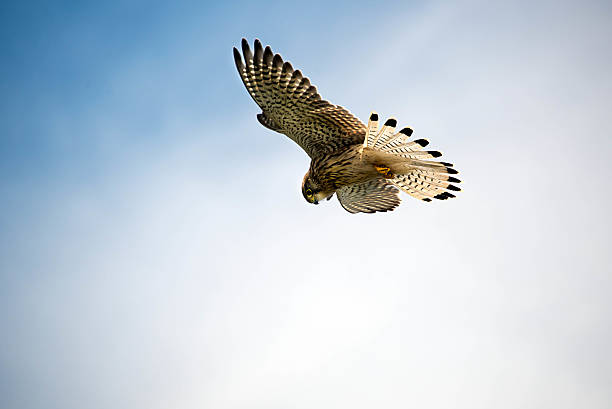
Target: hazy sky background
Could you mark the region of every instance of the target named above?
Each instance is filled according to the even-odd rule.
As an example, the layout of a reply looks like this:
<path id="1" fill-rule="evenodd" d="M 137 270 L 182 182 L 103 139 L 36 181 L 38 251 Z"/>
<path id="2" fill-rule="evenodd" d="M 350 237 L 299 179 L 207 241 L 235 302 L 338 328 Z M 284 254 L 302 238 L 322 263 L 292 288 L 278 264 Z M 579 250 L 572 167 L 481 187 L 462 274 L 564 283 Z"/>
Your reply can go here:
<path id="1" fill-rule="evenodd" d="M 0 7 L 0 325 L 0 408 L 419 408 L 609 408 L 612 401 L 612 271 L 610 206 L 612 81 L 612 8 L 609 2 L 362 2 L 126 2 L 3 3 Z M 299 188 L 310 159 L 291 140 L 261 127 L 254 116 L 259 112 L 235 72 L 231 49 L 244 37 L 261 39 L 311 79 L 326 99 L 344 106 L 363 120 L 374 109 L 383 117 L 396 115 L 400 126 L 411 126 L 460 169 L 463 191 L 456 200 L 426 204 L 405 195 L 401 208 L 389 214 L 350 215 L 334 200 L 315 207 L 305 202 Z"/>

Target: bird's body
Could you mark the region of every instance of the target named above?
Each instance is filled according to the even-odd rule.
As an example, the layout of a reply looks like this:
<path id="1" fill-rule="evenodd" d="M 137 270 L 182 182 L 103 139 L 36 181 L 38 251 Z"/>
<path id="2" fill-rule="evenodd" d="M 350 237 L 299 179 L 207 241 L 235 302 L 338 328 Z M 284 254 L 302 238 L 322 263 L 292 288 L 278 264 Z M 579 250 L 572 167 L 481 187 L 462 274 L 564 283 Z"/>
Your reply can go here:
<path id="1" fill-rule="evenodd" d="M 247 89 L 262 111 L 257 117 L 260 123 L 269 129 L 286 134 L 303 148 L 312 159 L 309 169 L 303 179 L 302 192 L 307 201 L 315 204 L 336 194 L 342 206 L 351 213 L 362 212 L 369 213 L 392 210 L 399 205 L 398 189 L 424 201 L 429 201 L 433 198 L 443 200 L 455 196 L 447 191 L 460 189 L 449 183 L 460 181 L 449 175 L 457 173 L 449 163 L 427 160 L 441 156 L 439 152 L 421 150 L 429 143 L 423 139 L 407 141 L 412 134 L 411 128 L 404 128 L 395 134 L 396 120 L 390 117 L 379 131 L 378 115 L 372 111 L 367 127 L 345 109 L 321 99 L 314 86 L 287 62 L 283 62 L 278 54 L 274 55 L 269 46 L 264 50 L 259 40 L 255 40 L 255 54 L 251 52 L 247 42 L 243 38 L 242 47 L 244 62 L 238 50 L 234 48 L 236 66 Z"/>
<path id="2" fill-rule="evenodd" d="M 392 179 L 394 172 L 402 172 L 407 163 L 394 155 L 388 154 L 360 145 L 353 145 L 323 157 L 313 158 L 307 174 L 314 185 L 327 195 L 332 194 L 338 189 L 351 184 L 366 182 L 375 179 Z"/>
<path id="3" fill-rule="evenodd" d="M 332 153 L 324 157 L 312 158 L 308 173 L 308 177 L 316 188 L 327 196 L 334 193 L 337 189 L 350 184 L 364 182 L 378 176 L 373 166 L 370 166 L 368 162 L 364 160 L 361 153 L 362 147 L 358 145 L 352 145 L 337 152 Z"/>

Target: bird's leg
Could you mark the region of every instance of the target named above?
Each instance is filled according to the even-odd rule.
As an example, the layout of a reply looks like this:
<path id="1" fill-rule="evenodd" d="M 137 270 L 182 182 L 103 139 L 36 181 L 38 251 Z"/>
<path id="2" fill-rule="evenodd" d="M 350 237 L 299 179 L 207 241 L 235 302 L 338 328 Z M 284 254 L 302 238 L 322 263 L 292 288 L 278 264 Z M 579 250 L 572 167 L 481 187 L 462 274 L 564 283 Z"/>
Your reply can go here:
<path id="1" fill-rule="evenodd" d="M 384 166 L 374 165 L 375 169 L 386 178 L 392 178 L 393 176 L 389 167 Z"/>

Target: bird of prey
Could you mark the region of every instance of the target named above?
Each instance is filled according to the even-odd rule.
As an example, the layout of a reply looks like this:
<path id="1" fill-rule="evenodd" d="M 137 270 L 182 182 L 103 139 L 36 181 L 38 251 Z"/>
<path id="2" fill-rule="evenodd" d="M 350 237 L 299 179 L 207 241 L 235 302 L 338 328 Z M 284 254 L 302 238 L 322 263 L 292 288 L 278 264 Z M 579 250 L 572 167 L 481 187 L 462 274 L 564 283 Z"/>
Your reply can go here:
<path id="1" fill-rule="evenodd" d="M 279 54 L 274 54 L 269 46 L 264 48 L 257 38 L 252 52 L 247 41 L 244 37 L 241 44 L 242 54 L 237 49 L 233 49 L 236 67 L 248 92 L 262 110 L 257 116 L 258 121 L 267 128 L 286 135 L 304 149 L 311 159 L 310 166 L 303 179 L 302 193 L 307 202 L 317 204 L 324 199 L 329 199 L 335 194 L 344 209 L 352 213 L 374 213 L 394 210 L 400 203 L 399 190 L 428 203 L 433 199 L 445 200 L 456 197 L 448 191 L 460 191 L 453 183 L 461 182 L 452 175 L 457 173 L 452 164 L 429 160 L 441 156 L 441 152 L 421 150 L 429 143 L 424 139 L 410 140 L 413 130 L 405 127 L 396 133 L 397 120 L 389 117 L 379 129 L 379 119 L 376 111 L 370 114 L 367 126 L 344 108 L 322 99 L 314 85 L 288 62 L 284 62 Z"/>

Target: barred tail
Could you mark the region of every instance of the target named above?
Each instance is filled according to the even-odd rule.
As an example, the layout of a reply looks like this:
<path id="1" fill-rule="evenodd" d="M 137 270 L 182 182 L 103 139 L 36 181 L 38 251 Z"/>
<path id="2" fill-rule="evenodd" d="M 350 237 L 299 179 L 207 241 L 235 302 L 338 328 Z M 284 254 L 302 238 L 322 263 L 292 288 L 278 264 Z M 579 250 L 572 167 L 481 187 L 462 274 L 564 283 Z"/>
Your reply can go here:
<path id="1" fill-rule="evenodd" d="M 364 141 L 364 148 L 369 148 L 378 153 L 379 157 L 386 157 L 389 163 L 390 173 L 386 175 L 388 181 L 403 191 L 418 199 L 430 202 L 432 198 L 443 200 L 456 197 L 449 191 L 460 191 L 461 189 L 450 183 L 459 183 L 460 180 L 451 175 L 458 173 L 451 163 L 428 160 L 443 156 L 439 151 L 427 151 L 421 150 L 430 143 L 426 139 L 409 140 L 413 132 L 411 128 L 406 127 L 395 133 L 397 122 L 395 118 L 389 118 L 378 131 L 378 116 L 376 112 L 372 112 L 369 118 L 367 132 Z"/>

